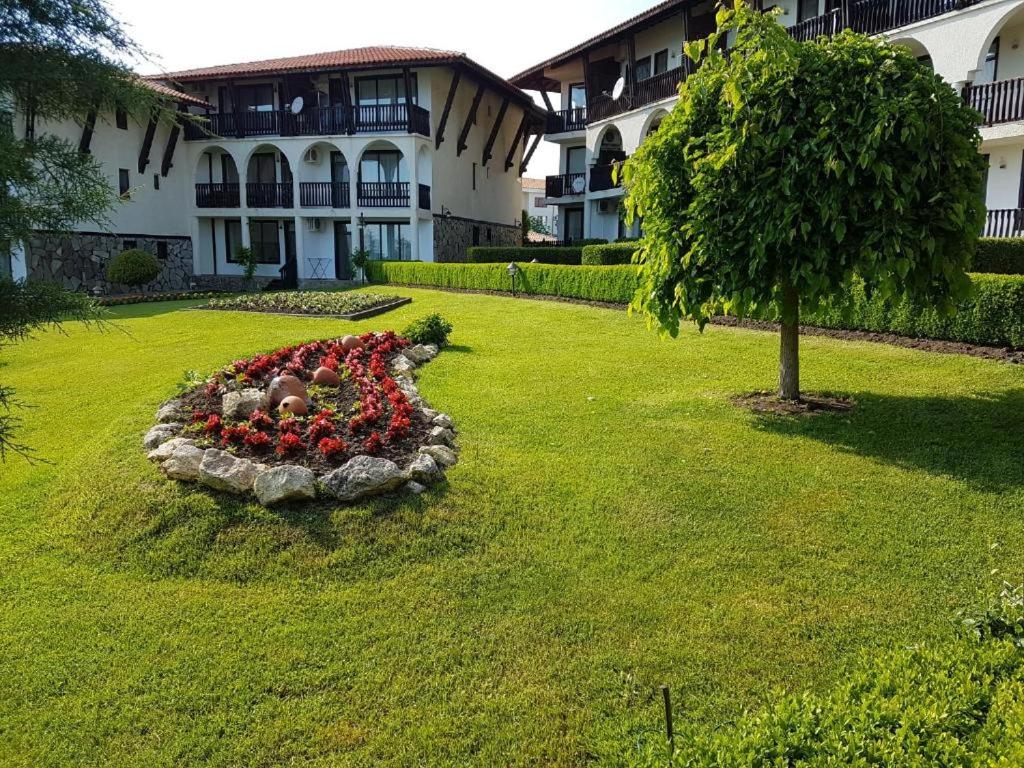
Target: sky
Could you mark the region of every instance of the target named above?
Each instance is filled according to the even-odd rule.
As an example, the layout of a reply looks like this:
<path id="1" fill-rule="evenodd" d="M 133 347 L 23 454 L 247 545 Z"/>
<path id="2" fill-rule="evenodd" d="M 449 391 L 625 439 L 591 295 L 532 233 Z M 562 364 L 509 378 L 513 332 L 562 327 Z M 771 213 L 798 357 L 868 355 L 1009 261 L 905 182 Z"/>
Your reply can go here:
<path id="1" fill-rule="evenodd" d="M 654 5 L 657 0 L 551 0 L 529 4 L 432 0 L 177 0 L 173 4 L 148 0 L 106 0 L 113 14 L 122 21 L 138 44 L 150 54 L 151 61 L 135 65 L 144 74 L 337 50 L 372 45 L 406 45 L 459 51 L 500 75 L 508 78 Z M 533 159 L 527 175 L 537 177 L 558 173 L 558 150 L 545 141 Z"/>

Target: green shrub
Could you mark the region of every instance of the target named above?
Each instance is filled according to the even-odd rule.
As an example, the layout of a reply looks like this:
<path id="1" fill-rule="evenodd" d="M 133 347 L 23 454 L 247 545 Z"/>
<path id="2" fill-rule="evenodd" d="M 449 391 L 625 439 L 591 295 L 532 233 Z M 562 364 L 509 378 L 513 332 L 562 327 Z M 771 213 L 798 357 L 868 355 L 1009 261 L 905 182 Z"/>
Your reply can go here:
<path id="1" fill-rule="evenodd" d="M 137 248 L 122 252 L 113 258 L 107 268 L 107 278 L 112 284 L 134 287 L 143 286 L 153 281 L 160 273 L 160 265 L 154 256 Z"/>
<path id="2" fill-rule="evenodd" d="M 1024 610 L 1021 590 L 1007 587 L 993 611 L 977 622 L 969 622 L 957 635 L 930 647 L 918 647 L 862 656 L 833 692 L 824 696 L 778 694 L 762 712 L 744 716 L 734 724 L 711 733 L 683 724 L 675 740 L 677 750 L 671 765 L 692 768 L 753 768 L 757 766 L 800 766 L 808 768 L 831 766 L 1024 766 Z M 640 765 L 661 768 L 666 765 L 666 746 L 652 743 Z"/>
<path id="3" fill-rule="evenodd" d="M 433 313 L 413 322 L 403 330 L 401 336 L 416 344 L 428 345 L 432 344 L 442 348 L 448 345 L 448 338 L 453 329 L 452 325 L 439 314 Z"/>
<path id="4" fill-rule="evenodd" d="M 491 264 L 498 263 L 507 264 L 511 262 L 531 262 L 535 260 L 540 263 L 551 264 L 580 265 L 583 246 L 538 246 L 536 247 L 474 247 L 467 249 L 468 262 L 475 264 Z"/>
<path id="5" fill-rule="evenodd" d="M 602 266 L 632 263 L 632 258 L 638 247 L 636 242 L 625 241 L 620 243 L 596 245 L 588 245 L 582 249 L 582 264 L 589 266 Z"/>
<path id="6" fill-rule="evenodd" d="M 516 278 L 517 293 L 533 295 L 544 295 L 621 304 L 629 304 L 637 288 L 636 268 L 631 266 L 590 267 L 519 263 L 520 271 Z M 375 262 L 369 268 L 373 281 L 379 282 L 461 289 L 511 292 L 511 280 L 505 264 L 449 264 L 406 262 Z"/>
<path id="7" fill-rule="evenodd" d="M 1024 274 L 1024 238 L 983 238 L 978 241 L 973 264 L 973 271 L 984 273 L 1020 275 Z"/>

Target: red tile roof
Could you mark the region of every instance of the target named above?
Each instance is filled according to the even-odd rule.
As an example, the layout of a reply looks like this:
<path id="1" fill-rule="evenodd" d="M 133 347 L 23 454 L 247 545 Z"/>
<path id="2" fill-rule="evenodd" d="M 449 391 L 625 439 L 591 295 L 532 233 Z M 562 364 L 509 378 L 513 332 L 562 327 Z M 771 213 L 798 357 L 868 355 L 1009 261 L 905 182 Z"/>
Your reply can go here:
<path id="1" fill-rule="evenodd" d="M 148 88 L 161 95 L 177 101 L 204 108 L 211 108 L 212 105 L 200 98 L 182 92 L 169 87 L 165 84 L 149 78 L 143 78 L 142 83 Z"/>
<path id="2" fill-rule="evenodd" d="M 546 182 L 544 179 L 524 178 L 522 180 L 523 189 L 538 190 L 546 190 Z"/>

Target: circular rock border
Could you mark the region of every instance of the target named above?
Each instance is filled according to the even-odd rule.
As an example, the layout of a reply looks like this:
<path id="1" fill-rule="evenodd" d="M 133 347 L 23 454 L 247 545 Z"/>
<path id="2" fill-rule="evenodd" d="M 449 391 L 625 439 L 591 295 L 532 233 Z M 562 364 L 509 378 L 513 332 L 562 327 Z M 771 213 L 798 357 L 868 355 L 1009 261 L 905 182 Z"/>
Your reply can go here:
<path id="1" fill-rule="evenodd" d="M 357 455 L 338 468 L 319 474 L 308 467 L 292 464 L 266 465 L 215 447 L 202 448 L 195 439 L 182 436 L 187 418 L 182 400 L 176 399 L 163 404 L 156 414 L 157 423 L 143 438 L 143 447 L 149 451 L 148 456 L 169 479 L 200 484 L 217 491 L 243 496 L 252 494 L 265 507 L 293 502 L 309 502 L 319 498 L 349 503 L 401 490 L 416 495 L 445 480 L 445 471 L 457 464 L 459 451 L 454 423 L 450 417 L 429 407 L 416 387 L 416 369 L 434 359 L 440 351 L 435 345 L 416 345 L 405 348 L 390 361 L 391 374 L 411 405 L 431 424 L 427 442 L 404 468 L 391 460 L 367 455 Z M 234 401 L 246 400 L 253 410 L 264 406 L 263 393 L 255 388 L 230 393 L 233 406 L 239 406 Z"/>

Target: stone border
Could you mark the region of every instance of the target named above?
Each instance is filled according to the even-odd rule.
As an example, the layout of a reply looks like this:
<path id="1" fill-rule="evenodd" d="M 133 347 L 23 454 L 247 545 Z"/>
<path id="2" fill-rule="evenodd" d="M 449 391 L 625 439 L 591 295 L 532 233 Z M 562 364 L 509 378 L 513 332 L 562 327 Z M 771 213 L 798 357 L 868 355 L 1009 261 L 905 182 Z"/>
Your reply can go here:
<path id="1" fill-rule="evenodd" d="M 256 310 L 202 306 L 186 308 L 191 311 L 233 312 L 294 318 L 325 319 L 337 319 L 355 321 L 371 318 L 394 310 L 413 302 L 413 298 L 403 297 L 396 301 L 359 311 L 343 314 L 314 314 L 295 312 L 267 312 Z"/>
<path id="2" fill-rule="evenodd" d="M 417 345 L 406 349 L 391 361 L 393 377 L 414 407 L 426 417 L 432 426 L 428 444 L 422 447 L 407 467 L 402 468 L 391 460 L 363 455 L 354 457 L 340 468 L 318 475 L 311 469 L 297 465 L 264 465 L 217 448 L 200 448 L 194 440 L 180 436 L 185 420 L 180 399 L 167 402 L 157 412 L 157 424 L 144 436 L 143 445 L 149 451 L 148 456 L 169 479 L 202 484 L 214 490 L 242 496 L 253 494 L 261 504 L 268 507 L 291 502 L 310 502 L 320 497 L 350 503 L 399 490 L 418 495 L 445 479 L 445 471 L 458 463 L 458 450 L 455 425 L 449 416 L 429 408 L 415 385 L 415 370 L 435 358 L 440 351 L 435 345 Z"/>

